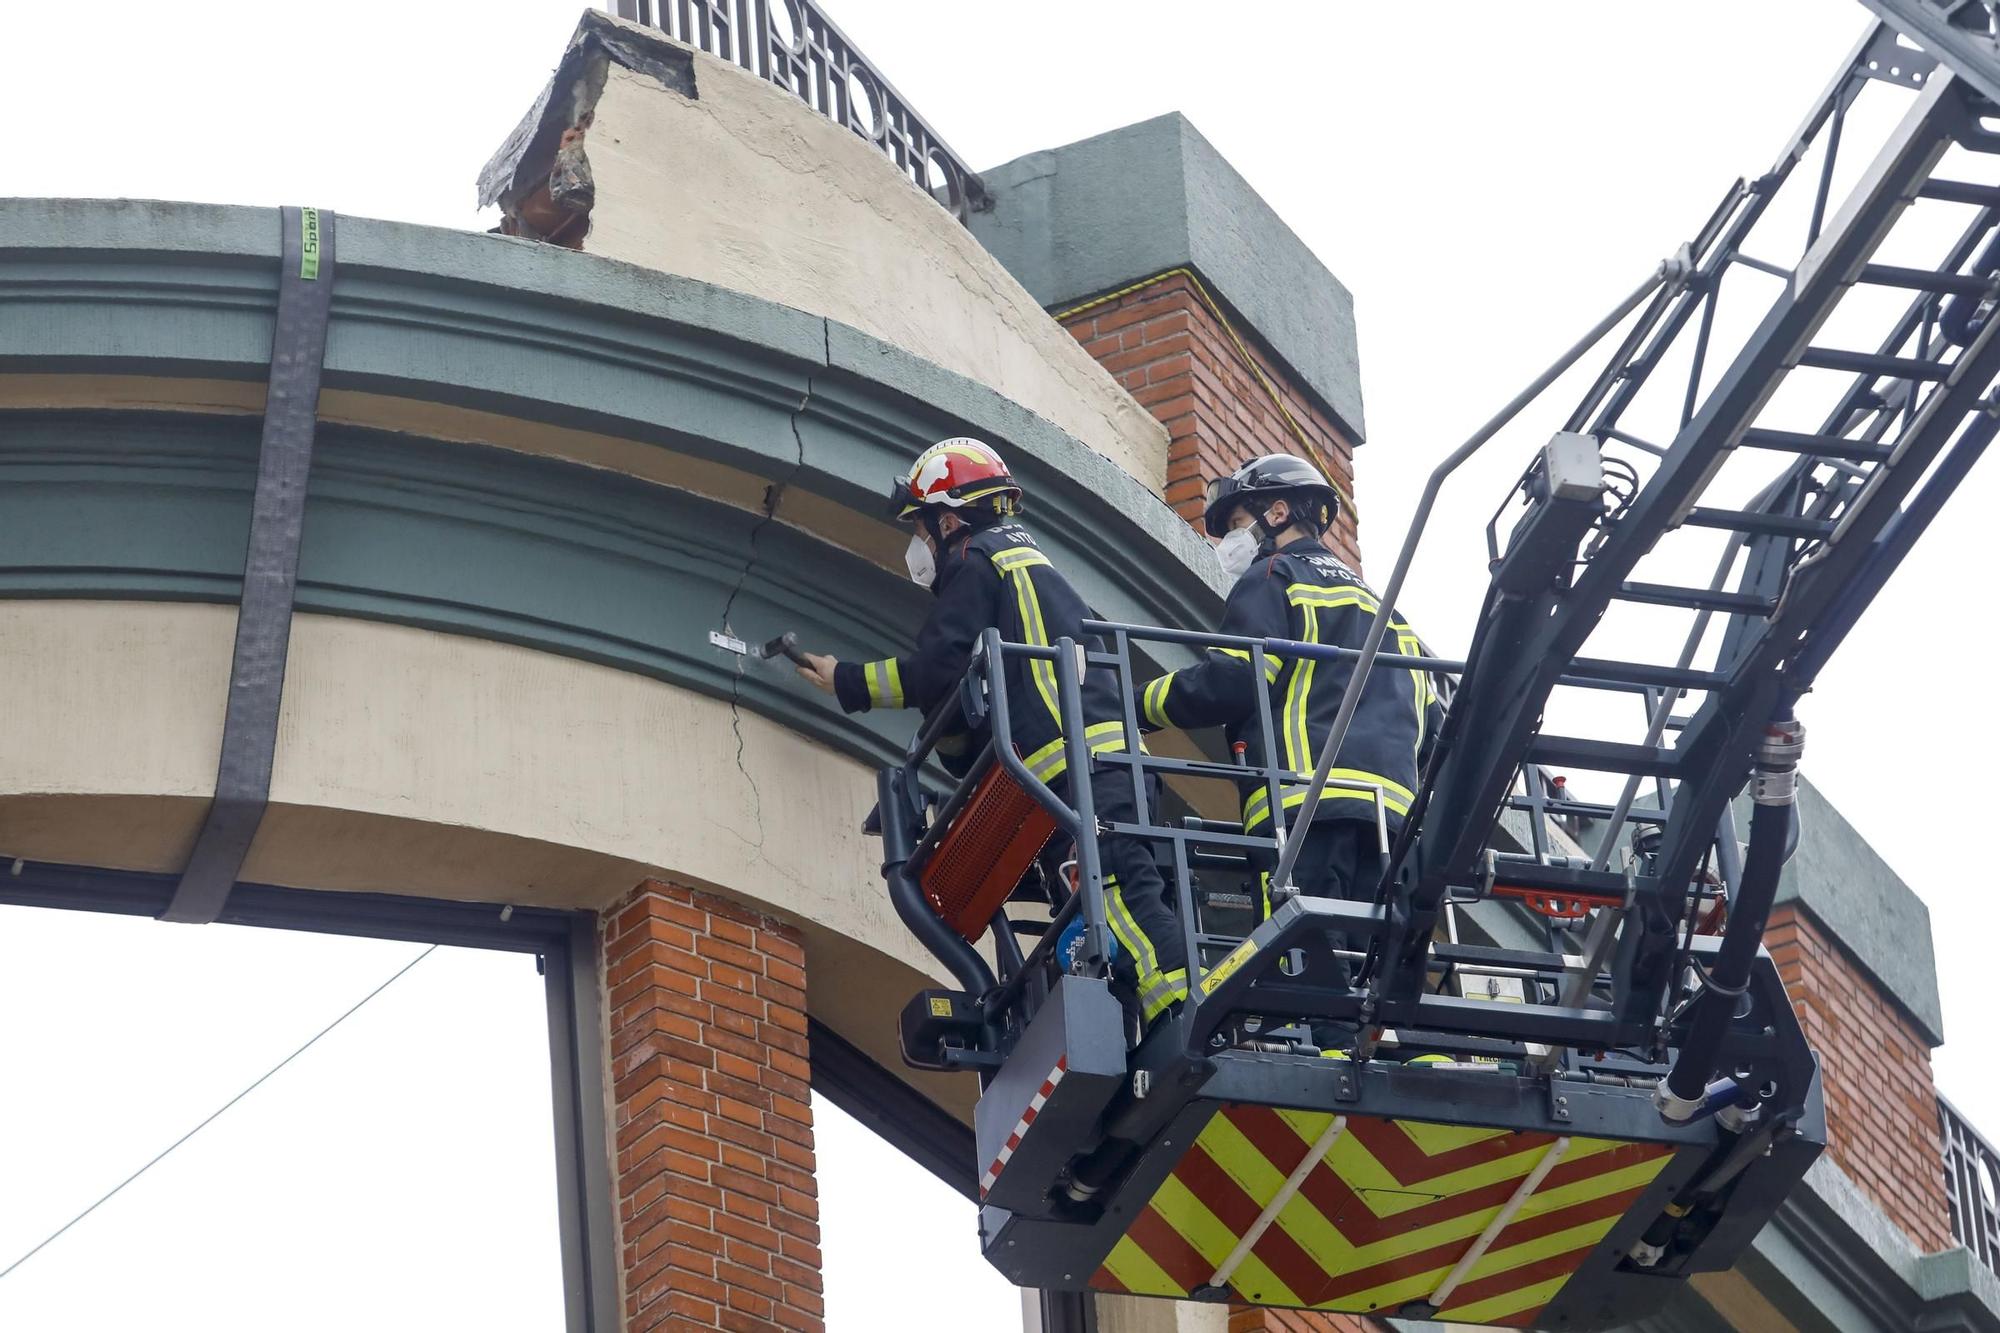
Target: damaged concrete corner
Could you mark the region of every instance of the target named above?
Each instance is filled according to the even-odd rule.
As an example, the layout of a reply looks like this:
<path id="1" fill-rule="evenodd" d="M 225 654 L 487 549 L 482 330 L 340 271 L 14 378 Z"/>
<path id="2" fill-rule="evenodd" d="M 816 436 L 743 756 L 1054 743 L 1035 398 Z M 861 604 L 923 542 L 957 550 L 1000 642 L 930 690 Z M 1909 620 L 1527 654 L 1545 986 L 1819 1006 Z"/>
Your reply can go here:
<path id="1" fill-rule="evenodd" d="M 484 167 L 479 178 L 479 208 L 498 203 L 502 213 L 498 233 L 581 249 L 597 194 L 585 141 L 612 62 L 647 75 L 691 100 L 698 97 L 692 53 L 645 29 L 621 23 L 596 11 L 586 11 L 553 76 L 527 115 Z"/>

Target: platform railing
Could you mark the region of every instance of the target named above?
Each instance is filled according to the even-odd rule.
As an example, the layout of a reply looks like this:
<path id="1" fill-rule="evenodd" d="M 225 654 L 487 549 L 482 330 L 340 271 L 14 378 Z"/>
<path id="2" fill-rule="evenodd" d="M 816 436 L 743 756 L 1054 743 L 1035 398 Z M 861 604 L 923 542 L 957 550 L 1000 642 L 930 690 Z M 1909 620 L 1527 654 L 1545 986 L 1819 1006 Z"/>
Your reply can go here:
<path id="1" fill-rule="evenodd" d="M 2000 1151 L 1981 1136 L 1952 1104 L 1940 1095 L 1938 1099 L 1947 1202 L 1953 1236 L 1993 1272 L 2000 1273 Z"/>
<path id="2" fill-rule="evenodd" d="M 1372 955 L 1364 951 L 1398 909 L 1385 880 L 1372 903 L 1293 897 L 1280 886 L 1258 903 L 1286 836 L 1281 819 L 1255 825 L 1185 814 L 1156 792 L 1196 780 L 1221 780 L 1281 811 L 1311 776 L 1276 756 L 1270 689 L 1253 689 L 1266 744 L 1223 760 L 1158 753 L 1141 744 L 1138 643 L 1230 652 L 1243 658 L 1253 681 L 1269 681 L 1266 664 L 1306 659 L 1356 664 L 1360 649 L 1086 620 L 1077 639 L 1018 644 L 989 628 L 975 643 L 959 689 L 933 709 L 901 762 L 877 775 L 885 880 L 898 915 L 976 1004 L 980 1038 L 960 1064 L 991 1070 L 1067 976 L 1106 977 L 1116 959 L 1099 837 L 1118 833 L 1152 846 L 1171 890 L 1189 966 L 1180 1018 L 1169 1028 L 1131 1029 L 1130 1040 L 1180 1042 L 1193 1051 L 1246 1040 L 1300 1050 L 1356 1034 L 1356 1051 L 1390 1029 L 1430 1051 L 1507 1064 L 1553 1051 L 1565 1080 L 1657 1080 L 1660 1053 L 1681 1046 L 1687 1035 L 1686 1006 L 1658 1015 L 1622 1015 L 1559 990 L 1575 974 L 1591 994 L 1615 991 L 1616 970 L 1587 962 L 1580 970 L 1566 948 L 1510 949 L 1448 940 L 1426 946 L 1418 997 L 1381 1006 L 1357 979 Z M 1056 846 L 1041 848 L 1047 915 L 982 901 L 986 930 L 941 915 L 922 887 L 931 856 L 961 813 L 983 818 L 970 802 L 992 768 L 1048 814 Z M 1763 1022 L 1759 1013 L 1791 1015 L 1776 971 L 1767 964 L 1752 975 L 1752 1008 L 1725 1035 L 1728 1058 L 1767 1081 L 1788 1124 L 1810 1112 L 1813 1061 L 1796 1026 Z M 1025 759 L 1011 742 L 1014 706 L 1041 707 L 1044 697 L 1056 708 L 1062 738 Z M 1098 719 L 1094 735 L 1085 727 L 1085 681 L 1098 670 L 1116 683 L 1118 746 Z M 1526 982 L 1522 1000 L 1496 1005 L 1458 992 L 1459 979 L 1482 975 Z M 1369 669 L 1454 674 L 1461 664 L 1435 656 L 1378 655 Z M 976 738 L 980 748 L 969 764 L 947 763 L 956 783 L 938 782 L 938 744 L 948 736 Z M 1578 684 L 1592 688 L 1637 689 L 1580 660 L 1571 666 Z M 1379 849 L 1395 833 L 1384 793 L 1371 789 Z M 1103 798 L 1128 785 L 1132 813 L 1105 819 Z M 1467 903 L 1500 891 L 1490 884 L 1465 886 Z M 1715 941 L 1699 937 L 1690 948 L 1713 957 Z M 1023 695 L 1020 676 L 1041 676 Z M 990 954 L 973 947 L 990 935 Z"/>
<path id="3" fill-rule="evenodd" d="M 611 0 L 608 8 L 619 17 L 659 29 L 672 38 L 734 64 L 793 93 L 819 113 L 849 129 L 887 154 L 907 177 L 962 220 L 989 202 L 982 182 L 813 0 Z"/>
<path id="4" fill-rule="evenodd" d="M 1150 753 L 1142 743 L 1133 644 L 1231 650 L 1244 656 L 1253 680 L 1268 680 L 1267 664 L 1276 659 L 1355 660 L 1358 649 L 1280 639 L 1260 639 L 1088 620 L 1082 627 L 1093 641 L 1037 645 L 1006 641 L 996 629 L 982 635 L 962 689 L 925 719 L 902 764 L 904 789 L 914 790 L 942 735 L 962 724 L 997 738 L 1012 735 L 1012 703 L 1004 684 L 1010 665 L 1053 664 L 1057 706 L 1063 715 L 1064 779 L 1058 792 L 1007 743 L 991 744 L 973 768 L 982 768 L 988 757 L 1053 818 L 1061 835 L 1075 840 L 1076 892 L 1058 907 L 1036 947 L 1023 958 L 1015 952 L 1004 908 L 994 924 L 1000 984 L 983 998 L 993 1014 L 1024 999 L 1032 1011 L 1052 971 L 1107 971 L 1113 947 L 1096 837 L 1080 836 L 1084 830 L 1126 834 L 1169 850 L 1174 864 L 1162 871 L 1173 889 L 1189 967 L 1190 1006 L 1200 1004 L 1205 961 L 1218 960 L 1244 937 L 1203 926 L 1205 914 L 1194 900 L 1194 869 L 1226 870 L 1256 890 L 1259 872 L 1275 865 L 1285 830 L 1282 815 L 1250 831 L 1239 823 L 1191 818 L 1169 821 L 1152 792 L 1155 779 L 1208 779 L 1263 789 L 1267 810 L 1282 811 L 1311 778 L 1309 773 L 1279 761 L 1269 690 L 1255 690 L 1263 741 L 1260 754 L 1238 753 L 1231 762 Z M 1109 672 L 1122 699 L 1120 746 L 1092 753 L 1084 742 L 1082 675 L 1091 669 Z M 908 854 L 911 865 L 921 864 L 967 798 L 970 780 L 942 798 Z M 1132 784 L 1133 823 L 1106 823 L 1098 816 L 1096 795 L 1110 782 Z M 1381 654 L 1372 669 L 1453 672 L 1462 664 L 1437 657 Z M 1384 793 L 1378 786 L 1342 782 L 1373 802 L 1378 849 L 1385 865 L 1390 841 Z M 1073 918 L 1082 918 L 1084 936 L 1074 958 L 1056 958 L 1061 933 Z M 1067 780 L 1094 767 L 1100 770 L 1088 781 Z"/>

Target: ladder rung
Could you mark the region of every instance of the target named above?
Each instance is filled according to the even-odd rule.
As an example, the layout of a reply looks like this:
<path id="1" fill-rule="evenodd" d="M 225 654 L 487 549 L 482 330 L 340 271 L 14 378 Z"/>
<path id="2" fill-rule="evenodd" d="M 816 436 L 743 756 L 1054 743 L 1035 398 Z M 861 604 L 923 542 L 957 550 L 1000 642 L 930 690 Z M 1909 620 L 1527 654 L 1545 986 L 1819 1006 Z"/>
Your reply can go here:
<path id="1" fill-rule="evenodd" d="M 1763 535 L 1782 536 L 1805 539 L 1822 538 L 1831 534 L 1837 525 L 1834 521 L 1804 518 L 1798 516 L 1703 508 L 1695 508 L 1683 519 L 1686 525 Z"/>
<path id="2" fill-rule="evenodd" d="M 1586 819 L 1608 819 L 1614 808 L 1607 804 L 1544 798 L 1538 803 L 1528 796 L 1512 795 L 1505 801 L 1506 809 L 1529 812 L 1539 807 L 1550 818 L 1575 817 Z M 1626 819 L 1632 823 L 1659 823 L 1665 821 L 1666 813 L 1659 809 L 1634 805 L 1627 813 Z"/>
<path id="3" fill-rule="evenodd" d="M 1769 615 L 1776 605 L 1775 600 L 1751 594 L 1646 583 L 1624 583 L 1619 590 L 1618 599 L 1630 602 L 1764 616 Z"/>
<path id="4" fill-rule="evenodd" d="M 1678 757 L 1666 747 L 1558 736 L 1538 735 L 1530 741 L 1526 761 L 1553 768 L 1583 769 L 1611 773 L 1652 777 L 1674 777 L 1678 771 Z"/>
<path id="5" fill-rule="evenodd" d="M 1883 462 L 1891 456 L 1892 447 L 1884 444 L 1850 440 L 1842 437 L 1753 427 L 1743 433 L 1739 442 L 1744 446 L 1859 462 Z"/>
<path id="6" fill-rule="evenodd" d="M 1973 275 L 1940 272 L 1919 268 L 1869 263 L 1862 269 L 1859 281 L 1875 285 L 1903 288 L 1935 293 L 1983 296 L 1994 292 L 1994 283 L 1989 279 Z"/>
<path id="7" fill-rule="evenodd" d="M 1798 364 L 1802 366 L 1843 371 L 1880 377 L 1924 381 L 1941 381 L 1949 374 L 1951 366 L 1938 362 L 1837 349 L 1809 347 L 1802 352 Z"/>
<path id="8" fill-rule="evenodd" d="M 1516 888 L 1557 893 L 1567 892 L 1607 895 L 1623 901 L 1628 885 L 1623 871 L 1594 870 L 1582 865 L 1562 865 L 1501 855 L 1495 857 L 1494 882 Z"/>
<path id="9" fill-rule="evenodd" d="M 1726 683 L 1728 678 L 1713 672 L 1651 664 L 1589 658 L 1573 659 L 1565 676 L 1574 679 L 1608 681 L 1634 686 L 1676 690 L 1709 690 Z"/>
<path id="10" fill-rule="evenodd" d="M 2000 187 L 1951 180 L 1935 179 L 1922 184 L 1917 193 L 1920 198 L 1993 207 L 2000 207 Z"/>

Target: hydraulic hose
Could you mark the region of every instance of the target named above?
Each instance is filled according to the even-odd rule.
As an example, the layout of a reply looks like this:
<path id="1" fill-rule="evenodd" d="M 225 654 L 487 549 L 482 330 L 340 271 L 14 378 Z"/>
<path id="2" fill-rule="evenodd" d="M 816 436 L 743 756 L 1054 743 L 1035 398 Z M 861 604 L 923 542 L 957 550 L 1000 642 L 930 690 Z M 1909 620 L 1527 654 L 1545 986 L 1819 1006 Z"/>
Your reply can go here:
<path id="1" fill-rule="evenodd" d="M 963 990 L 976 997 L 995 987 L 997 980 L 983 957 L 932 909 L 907 866 L 914 843 L 907 811 L 912 807 L 902 787 L 907 769 L 890 769 L 878 773 L 878 807 L 882 813 L 883 874 L 894 909 L 906 928 L 950 973 Z"/>
<path id="2" fill-rule="evenodd" d="M 1747 985 L 1791 844 L 1797 788 L 1797 767 L 1804 743 L 1804 727 L 1791 717 L 1788 705 L 1767 726 L 1758 748 L 1751 784 L 1753 812 L 1741 880 L 1731 894 L 1728 924 L 1703 989 L 1694 1004 L 1687 1034 L 1671 1072 L 1655 1089 L 1655 1105 L 1667 1121 L 1684 1124 L 1703 1113 L 1720 1048 Z"/>

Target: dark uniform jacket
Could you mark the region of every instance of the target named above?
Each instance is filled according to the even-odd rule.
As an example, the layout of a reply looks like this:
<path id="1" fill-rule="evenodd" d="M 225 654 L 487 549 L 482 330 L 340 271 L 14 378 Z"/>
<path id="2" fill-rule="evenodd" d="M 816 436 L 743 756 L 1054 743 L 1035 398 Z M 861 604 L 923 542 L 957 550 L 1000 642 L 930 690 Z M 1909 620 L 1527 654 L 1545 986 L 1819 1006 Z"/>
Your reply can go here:
<path id="1" fill-rule="evenodd" d="M 1276 733 L 1268 761 L 1248 649 L 1212 649 L 1197 666 L 1155 679 L 1142 690 L 1138 702 L 1143 719 L 1153 727 L 1225 726 L 1229 742 L 1244 741 L 1249 764 L 1274 762 L 1297 773 L 1312 773 L 1352 671 L 1351 662 L 1271 654 L 1264 658 L 1270 715 Z M 1382 789 L 1384 810 L 1392 835 L 1402 824 L 1418 782 L 1419 752 L 1442 718 L 1437 694 L 1427 672 L 1377 666 L 1366 685 L 1318 809 L 1318 819 L 1375 819 L 1375 785 Z M 1219 633 L 1249 638 L 1272 638 L 1359 648 L 1371 624 L 1378 600 L 1357 574 L 1313 539 L 1301 539 L 1257 560 L 1230 592 Z M 1245 829 L 1263 826 L 1270 819 L 1268 786 L 1242 783 Z M 1407 624 L 1393 618 L 1381 651 L 1416 656 L 1424 650 Z M 1306 782 L 1283 784 L 1283 803 L 1288 812 L 1303 803 Z"/>
<path id="2" fill-rule="evenodd" d="M 1004 523 L 974 532 L 940 555 L 933 590 L 936 600 L 913 653 L 870 663 L 840 663 L 835 672 L 836 695 L 844 711 L 853 712 L 877 708 L 916 708 L 927 714 L 956 691 L 965 674 L 973 648 L 984 629 L 997 626 L 1004 641 L 1047 646 L 1066 636 L 1091 649 L 1099 646 L 1081 627 L 1091 611 L 1019 524 Z M 1047 783 L 1062 777 L 1066 768 L 1055 662 L 1010 658 L 1005 671 L 1013 741 L 1030 771 Z M 1086 672 L 1082 698 L 1087 740 L 1092 754 L 1126 748 L 1115 675 L 1102 667 Z M 983 736 L 954 748 L 978 748 Z"/>

